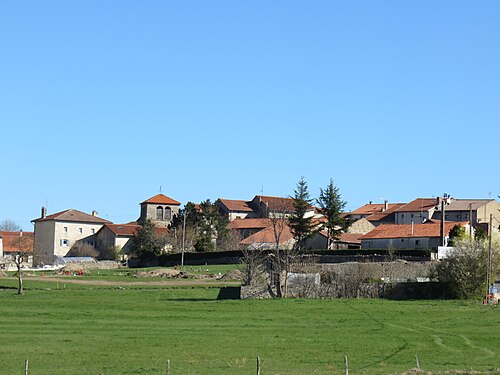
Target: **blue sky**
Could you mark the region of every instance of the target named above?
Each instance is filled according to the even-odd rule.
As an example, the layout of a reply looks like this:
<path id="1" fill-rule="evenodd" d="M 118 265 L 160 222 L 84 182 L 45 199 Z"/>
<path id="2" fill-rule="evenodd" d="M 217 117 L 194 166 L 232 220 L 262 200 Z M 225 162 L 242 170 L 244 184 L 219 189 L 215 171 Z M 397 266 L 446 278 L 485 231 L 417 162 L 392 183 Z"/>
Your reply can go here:
<path id="1" fill-rule="evenodd" d="M 499 151 L 500 87 L 500 1 L 287 1 L 85 1 L 13 1 L 0 3 L 0 153 L 3 171 L 0 186 L 0 220 L 11 219 L 31 231 L 30 220 L 39 217 L 40 207 L 47 204 L 49 214 L 72 207 L 87 212 L 96 209 L 101 216 L 118 223 L 137 219 L 141 201 L 161 192 L 182 202 L 222 198 L 250 199 L 257 194 L 290 196 L 298 179 L 304 175 L 313 197 L 333 178 L 351 210 L 371 200 L 401 202 L 448 193 L 461 198 L 486 198 L 500 195 Z"/>

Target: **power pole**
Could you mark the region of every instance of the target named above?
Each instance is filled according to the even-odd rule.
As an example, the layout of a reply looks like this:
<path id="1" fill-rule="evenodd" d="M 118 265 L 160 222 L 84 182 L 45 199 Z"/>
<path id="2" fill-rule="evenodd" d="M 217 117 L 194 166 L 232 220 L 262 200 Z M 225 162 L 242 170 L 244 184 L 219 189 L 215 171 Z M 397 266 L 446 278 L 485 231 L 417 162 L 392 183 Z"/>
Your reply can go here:
<path id="1" fill-rule="evenodd" d="M 184 214 L 183 223 L 182 242 L 182 247 L 181 262 L 181 266 L 184 266 L 184 259 L 185 245 L 185 241 L 186 223 L 186 207 L 184 207 Z"/>
<path id="2" fill-rule="evenodd" d="M 469 234 L 472 240 L 472 203 L 470 203 L 469 206 Z"/>
<path id="3" fill-rule="evenodd" d="M 440 230 L 441 242 L 441 246 L 445 247 L 445 198 L 443 198 L 441 202 L 441 213 L 442 211 Z"/>
<path id="4" fill-rule="evenodd" d="M 487 266 L 486 287 L 486 301 L 488 304 L 489 300 L 490 289 L 490 284 L 492 273 L 492 232 L 493 214 L 490 214 L 489 227 L 489 236 L 488 257 Z"/>

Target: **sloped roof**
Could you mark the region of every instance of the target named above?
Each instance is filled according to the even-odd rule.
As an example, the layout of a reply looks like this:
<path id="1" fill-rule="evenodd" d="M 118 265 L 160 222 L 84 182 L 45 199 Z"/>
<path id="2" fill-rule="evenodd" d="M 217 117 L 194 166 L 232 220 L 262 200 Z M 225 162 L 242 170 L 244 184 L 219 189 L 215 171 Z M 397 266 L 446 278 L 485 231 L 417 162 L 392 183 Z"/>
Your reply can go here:
<path id="1" fill-rule="evenodd" d="M 371 221 L 377 221 L 381 220 L 390 215 L 396 211 L 400 208 L 406 204 L 404 203 L 391 203 L 386 211 L 376 212 L 366 217 L 366 220 Z"/>
<path id="2" fill-rule="evenodd" d="M 291 212 L 295 212 L 294 205 L 294 201 L 292 198 L 288 198 L 268 196 L 257 195 L 256 197 L 267 206 L 269 210 L 275 210 L 281 212 L 286 211 Z"/>
<path id="3" fill-rule="evenodd" d="M 334 241 L 335 242 L 351 243 L 356 244 L 360 244 L 361 242 L 361 238 L 364 234 L 352 233 L 344 233 L 340 234 L 339 239 Z M 322 230 L 318 233 L 326 238 L 328 236 L 327 231 L 328 230 Z"/>
<path id="4" fill-rule="evenodd" d="M 143 226 L 136 224 L 105 224 L 100 230 L 101 232 L 104 228 L 108 228 L 115 236 L 132 237 L 136 234 L 137 230 Z M 169 232 L 168 228 L 159 227 L 155 227 L 155 234 L 160 235 L 165 235 Z"/>
<path id="5" fill-rule="evenodd" d="M 98 224 L 111 223 L 110 221 L 100 218 L 96 216 L 87 214 L 83 212 L 73 209 L 70 209 L 49 215 L 44 218 L 39 218 L 32 221 L 33 222 L 48 221 L 52 220 L 56 221 L 75 222 L 94 223 Z"/>
<path id="6" fill-rule="evenodd" d="M 413 234 L 412 232 L 412 224 L 383 224 L 377 227 L 368 233 L 362 236 L 361 239 L 386 239 L 403 238 L 426 237 L 430 238 L 433 237 L 440 237 L 440 223 L 437 222 L 430 221 L 422 224 L 413 224 Z M 447 235 L 455 225 L 465 226 L 469 223 L 463 222 L 445 222 L 445 234 Z"/>
<path id="7" fill-rule="evenodd" d="M 17 252 L 21 250 L 27 253 L 33 252 L 34 244 L 34 232 L 12 232 L 0 231 L 0 236 L 2 239 L 3 248 L 3 252 Z M 21 238 L 23 242 L 22 245 L 22 249 L 19 249 L 19 242 Z"/>
<path id="8" fill-rule="evenodd" d="M 154 196 L 141 203 L 141 205 L 146 203 L 155 204 L 177 205 L 178 205 L 182 204 L 181 203 L 169 197 L 162 194 L 158 194 Z"/>
<path id="9" fill-rule="evenodd" d="M 236 219 L 230 222 L 228 226 L 231 229 L 259 229 L 269 227 L 271 224 L 271 220 L 267 218 L 243 218 L 245 219 L 236 218 Z"/>
<path id="10" fill-rule="evenodd" d="M 107 225 L 103 226 L 107 228 L 117 236 L 132 236 L 136 233 L 137 229 L 141 227 L 140 225 L 136 224 L 105 224 Z"/>
<path id="11" fill-rule="evenodd" d="M 242 200 L 235 200 L 225 199 L 219 198 L 218 201 L 222 204 L 230 211 L 251 212 L 253 212 L 253 209 L 249 206 L 249 202 Z"/>
<path id="12" fill-rule="evenodd" d="M 427 211 L 439 205 L 438 198 L 418 198 L 398 208 L 395 212 L 410 212 Z"/>
<path id="13" fill-rule="evenodd" d="M 366 204 L 362 206 L 351 212 L 350 214 L 357 215 L 370 215 L 376 212 L 381 212 L 384 208 L 384 204 Z"/>
<path id="14" fill-rule="evenodd" d="M 272 227 L 268 227 L 240 241 L 240 245 L 250 245 L 256 243 L 275 243 L 275 237 L 274 232 Z M 286 243 L 293 238 L 293 236 L 288 226 L 286 226 L 283 230 L 280 237 L 280 244 Z"/>
<path id="15" fill-rule="evenodd" d="M 469 211 L 470 209 L 474 210 L 474 211 L 495 200 L 493 199 L 456 199 L 449 204 L 445 206 L 445 211 Z M 437 208 L 440 212 L 441 207 Z"/>

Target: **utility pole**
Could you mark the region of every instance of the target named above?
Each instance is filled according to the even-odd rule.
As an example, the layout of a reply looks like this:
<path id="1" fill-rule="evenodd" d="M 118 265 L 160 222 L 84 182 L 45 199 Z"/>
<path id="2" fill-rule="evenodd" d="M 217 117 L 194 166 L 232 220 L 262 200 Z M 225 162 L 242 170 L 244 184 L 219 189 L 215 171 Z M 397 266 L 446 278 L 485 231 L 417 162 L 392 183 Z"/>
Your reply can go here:
<path id="1" fill-rule="evenodd" d="M 470 203 L 469 206 L 469 234 L 472 240 L 472 203 Z"/>
<path id="2" fill-rule="evenodd" d="M 444 197 L 441 201 L 441 213 L 442 211 L 440 230 L 441 242 L 441 246 L 445 247 L 445 199 Z"/>
<path id="3" fill-rule="evenodd" d="M 490 286 L 490 281 L 492 274 L 492 232 L 493 214 L 490 214 L 489 227 L 489 235 L 488 256 L 487 266 L 486 287 L 486 300 L 487 304 L 489 302 Z"/>
<path id="4" fill-rule="evenodd" d="M 185 205 L 184 210 L 183 226 L 182 239 L 182 247 L 181 262 L 181 266 L 184 266 L 184 259 L 185 245 L 185 241 L 186 223 L 186 207 Z"/>

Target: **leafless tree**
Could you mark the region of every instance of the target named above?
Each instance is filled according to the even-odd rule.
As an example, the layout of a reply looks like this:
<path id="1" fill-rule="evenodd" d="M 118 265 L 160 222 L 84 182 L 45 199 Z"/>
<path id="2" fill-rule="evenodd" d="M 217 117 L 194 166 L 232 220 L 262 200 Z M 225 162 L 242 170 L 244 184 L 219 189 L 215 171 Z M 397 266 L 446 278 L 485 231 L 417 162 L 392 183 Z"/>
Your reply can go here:
<path id="1" fill-rule="evenodd" d="M 274 243 L 269 254 L 270 262 L 272 266 L 271 282 L 276 286 L 276 293 L 279 298 L 287 297 L 288 287 L 287 276 L 297 259 L 299 254 L 297 246 L 286 246 L 282 244 L 284 234 L 289 231 L 289 217 L 285 212 L 290 209 L 284 202 L 285 207 L 274 207 L 269 213 L 269 217 L 274 239 Z"/>
<path id="2" fill-rule="evenodd" d="M 20 226 L 15 222 L 14 221 L 9 219 L 6 219 L 1 222 L 0 223 L 0 231 L 13 232 L 19 232 L 22 230 Z"/>
<path id="3" fill-rule="evenodd" d="M 17 251 L 13 255 L 13 260 L 15 264 L 17 269 L 18 285 L 18 289 L 17 294 L 21 295 L 24 293 L 23 282 L 23 272 L 22 267 L 25 259 L 31 251 L 32 243 L 32 239 L 27 236 L 23 236 L 22 230 L 19 234 L 19 237 L 17 237 L 13 240 L 13 244 Z"/>

